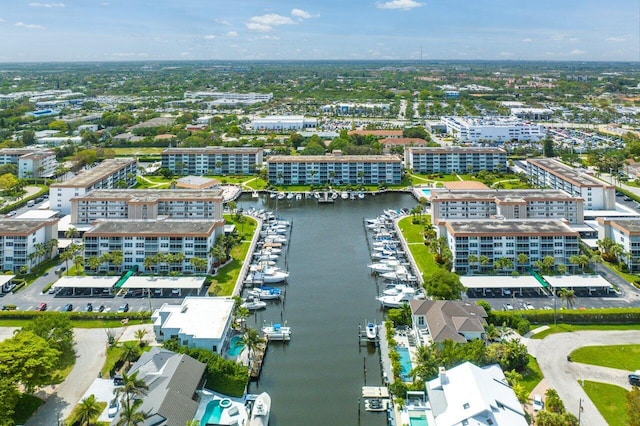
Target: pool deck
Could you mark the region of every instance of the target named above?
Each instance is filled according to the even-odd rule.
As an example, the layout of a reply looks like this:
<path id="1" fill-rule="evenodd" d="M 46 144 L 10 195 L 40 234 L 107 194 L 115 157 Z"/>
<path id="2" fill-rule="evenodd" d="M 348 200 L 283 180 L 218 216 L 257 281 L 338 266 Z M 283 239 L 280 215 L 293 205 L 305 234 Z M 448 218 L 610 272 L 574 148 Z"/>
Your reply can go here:
<path id="1" fill-rule="evenodd" d="M 245 406 L 245 398 L 240 398 L 230 397 L 205 389 L 198 391 L 201 399 L 194 420 L 200 421 L 205 413 L 208 403 L 215 399 L 229 399 L 232 403 L 232 407 L 234 406 L 238 409 L 238 414 L 230 417 L 227 413 L 229 409 L 224 409 L 219 423 L 221 425 L 241 425 L 248 424 L 249 414 Z"/>

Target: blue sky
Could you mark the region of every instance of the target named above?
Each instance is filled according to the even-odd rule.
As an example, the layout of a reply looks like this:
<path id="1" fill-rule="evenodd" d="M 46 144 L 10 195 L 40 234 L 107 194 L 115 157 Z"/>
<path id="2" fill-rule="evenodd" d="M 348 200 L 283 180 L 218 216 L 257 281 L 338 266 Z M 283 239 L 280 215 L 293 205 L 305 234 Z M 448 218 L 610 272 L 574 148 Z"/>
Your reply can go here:
<path id="1" fill-rule="evenodd" d="M 58 0 L 49 1 L 0 0 L 0 62 L 156 60 L 369 59 L 420 59 L 421 51 L 424 60 L 445 59 L 586 60 L 640 61 L 640 2 L 636 0 L 296 0 Z"/>

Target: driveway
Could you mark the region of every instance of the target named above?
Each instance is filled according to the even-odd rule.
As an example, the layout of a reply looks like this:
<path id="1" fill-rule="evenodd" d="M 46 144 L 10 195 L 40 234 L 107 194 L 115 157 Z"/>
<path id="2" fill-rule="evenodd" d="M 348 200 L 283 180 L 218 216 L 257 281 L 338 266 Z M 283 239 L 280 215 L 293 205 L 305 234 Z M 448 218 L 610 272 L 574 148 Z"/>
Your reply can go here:
<path id="1" fill-rule="evenodd" d="M 105 361 L 107 336 L 104 329 L 74 329 L 75 337 L 76 362 L 71 372 L 63 383 L 54 387 L 51 395 L 32 417 L 27 421 L 26 426 L 48 426 L 55 425 L 58 418 L 66 418 L 99 373 Z"/>
<path id="2" fill-rule="evenodd" d="M 628 371 L 587 365 L 567 361 L 567 356 L 574 350 L 583 346 L 592 346 L 626 344 L 637 344 L 640 340 L 640 331 L 581 331 L 579 332 L 553 334 L 541 340 L 527 339 L 521 339 L 527 346 L 529 351 L 537 360 L 550 388 L 556 389 L 567 410 L 577 416 L 579 411 L 580 401 L 582 405 L 581 425 L 588 426 L 606 426 L 607 423 L 583 390 L 578 380 L 590 380 L 615 384 L 629 389 L 630 387 L 626 381 Z"/>

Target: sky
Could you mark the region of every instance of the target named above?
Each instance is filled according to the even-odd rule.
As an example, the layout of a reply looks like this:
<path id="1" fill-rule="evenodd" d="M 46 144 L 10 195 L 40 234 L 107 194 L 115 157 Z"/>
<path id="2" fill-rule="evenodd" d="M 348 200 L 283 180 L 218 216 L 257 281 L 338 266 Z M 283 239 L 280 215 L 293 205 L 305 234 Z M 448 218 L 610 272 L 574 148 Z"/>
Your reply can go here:
<path id="1" fill-rule="evenodd" d="M 510 60 L 640 61 L 640 0 L 288 0 L 0 0 L 0 62 L 176 60 Z"/>

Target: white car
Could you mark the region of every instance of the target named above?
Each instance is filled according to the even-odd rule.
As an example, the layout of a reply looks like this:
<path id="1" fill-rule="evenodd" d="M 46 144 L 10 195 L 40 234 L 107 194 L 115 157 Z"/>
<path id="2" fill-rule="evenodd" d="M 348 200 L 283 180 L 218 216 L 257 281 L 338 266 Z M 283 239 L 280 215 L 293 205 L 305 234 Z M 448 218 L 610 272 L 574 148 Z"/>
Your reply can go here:
<path id="1" fill-rule="evenodd" d="M 110 418 L 114 418 L 118 412 L 120 407 L 120 404 L 117 398 L 117 397 L 110 401 L 108 408 L 108 417 Z"/>
<path id="2" fill-rule="evenodd" d="M 535 394 L 533 398 L 533 402 L 532 403 L 533 409 L 535 412 L 540 411 L 543 407 L 543 403 L 542 398 L 540 394 Z"/>

